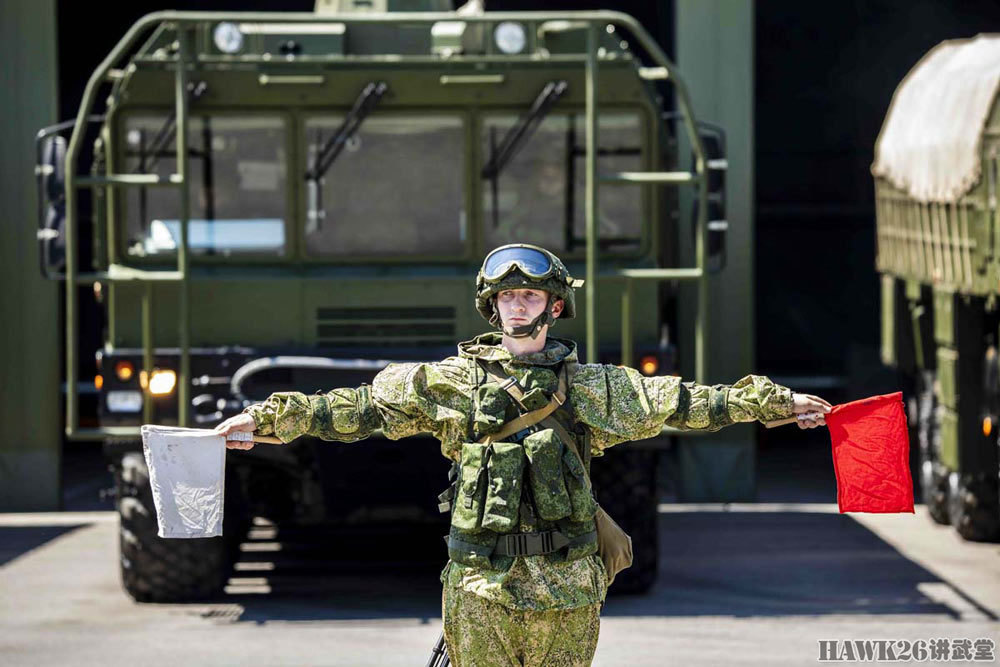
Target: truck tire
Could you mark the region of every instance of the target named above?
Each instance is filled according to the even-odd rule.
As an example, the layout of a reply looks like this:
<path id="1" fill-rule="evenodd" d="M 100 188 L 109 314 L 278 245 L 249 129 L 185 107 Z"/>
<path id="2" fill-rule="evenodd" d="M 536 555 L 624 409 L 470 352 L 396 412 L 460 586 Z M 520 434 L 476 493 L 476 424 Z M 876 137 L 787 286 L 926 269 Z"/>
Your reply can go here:
<path id="1" fill-rule="evenodd" d="M 949 476 L 949 516 L 952 524 L 961 537 L 969 541 L 992 542 L 1000 540 L 1000 508 L 998 508 L 998 487 L 996 474 L 982 473 L 972 474 L 953 472 Z"/>
<path id="2" fill-rule="evenodd" d="M 124 455 L 116 472 L 120 521 L 120 568 L 122 584 L 127 593 L 137 602 L 178 602 L 208 599 L 221 593 L 228 578 L 231 564 L 230 550 L 222 537 L 195 539 L 164 539 L 157 536 L 157 524 L 147 466 L 141 453 L 131 452 Z"/>
<path id="3" fill-rule="evenodd" d="M 658 566 L 658 548 L 656 474 L 657 450 L 630 450 L 621 445 L 607 451 L 604 457 L 592 461 L 591 474 L 596 496 L 601 506 L 632 538 L 633 565 L 617 575 L 610 589 L 611 593 L 643 593 L 648 591 L 656 581 Z"/>
<path id="4" fill-rule="evenodd" d="M 932 520 L 945 526 L 950 523 L 948 507 L 948 472 L 939 459 L 938 454 L 940 450 L 941 436 L 937 402 L 933 387 L 934 377 L 933 371 L 923 371 L 918 385 L 918 408 L 917 413 L 920 462 L 920 481 L 922 498 Z"/>

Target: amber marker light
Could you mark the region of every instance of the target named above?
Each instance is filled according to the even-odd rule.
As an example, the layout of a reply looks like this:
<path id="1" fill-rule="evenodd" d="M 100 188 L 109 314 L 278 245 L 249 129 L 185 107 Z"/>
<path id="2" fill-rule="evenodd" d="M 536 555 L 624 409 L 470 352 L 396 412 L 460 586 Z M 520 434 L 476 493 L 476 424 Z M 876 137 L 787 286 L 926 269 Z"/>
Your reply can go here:
<path id="1" fill-rule="evenodd" d="M 992 418 L 988 416 L 983 419 L 982 428 L 983 435 L 987 437 L 991 435 L 992 429 Z"/>
<path id="2" fill-rule="evenodd" d="M 639 364 L 639 369 L 644 375 L 651 376 L 658 372 L 659 364 L 657 357 L 650 355 L 648 355 L 641 358 Z"/>
<path id="3" fill-rule="evenodd" d="M 142 389 L 148 389 L 148 375 L 146 370 L 141 370 L 139 373 L 139 382 Z"/>
<path id="4" fill-rule="evenodd" d="M 94 378 L 94 384 L 95 388 L 99 391 L 103 388 L 103 375 L 98 374 Z"/>
<path id="5" fill-rule="evenodd" d="M 149 381 L 149 390 L 152 395 L 164 395 L 172 392 L 176 384 L 176 373 L 172 370 L 154 370 L 151 375 Z"/>
<path id="6" fill-rule="evenodd" d="M 125 382 L 131 380 L 134 375 L 134 367 L 132 363 L 128 361 L 119 361 L 115 367 L 116 376 L 120 381 Z"/>

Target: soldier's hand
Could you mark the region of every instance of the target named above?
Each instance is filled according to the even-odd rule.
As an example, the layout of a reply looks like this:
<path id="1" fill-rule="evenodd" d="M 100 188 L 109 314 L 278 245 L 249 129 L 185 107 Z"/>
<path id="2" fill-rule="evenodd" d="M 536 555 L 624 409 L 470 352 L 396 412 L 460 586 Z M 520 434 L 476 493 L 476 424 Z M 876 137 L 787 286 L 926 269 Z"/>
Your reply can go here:
<path id="1" fill-rule="evenodd" d="M 253 432 L 256 428 L 256 423 L 251 415 L 244 413 L 240 413 L 224 421 L 215 427 L 215 432 L 221 435 L 227 436 L 226 448 L 231 449 L 237 449 L 248 450 L 254 447 L 253 441 L 237 441 L 228 439 L 229 434 L 236 432 Z"/>
<path id="2" fill-rule="evenodd" d="M 800 429 L 814 428 L 818 426 L 825 426 L 825 414 L 829 412 L 832 408 L 831 404 L 824 399 L 813 395 L 805 394 L 793 393 L 793 411 L 794 415 L 815 413 L 816 417 L 812 419 L 798 419 L 797 424 Z"/>

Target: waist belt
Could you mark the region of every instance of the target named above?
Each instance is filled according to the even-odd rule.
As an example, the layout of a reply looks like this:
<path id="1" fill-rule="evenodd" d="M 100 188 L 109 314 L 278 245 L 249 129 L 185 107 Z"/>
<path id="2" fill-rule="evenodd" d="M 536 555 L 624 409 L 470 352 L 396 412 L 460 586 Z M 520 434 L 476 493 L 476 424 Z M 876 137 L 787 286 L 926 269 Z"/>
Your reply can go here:
<path id="1" fill-rule="evenodd" d="M 570 541 L 564 534 L 556 530 L 550 530 L 541 532 L 529 533 L 517 533 L 500 535 L 493 553 L 496 555 L 507 556 L 541 555 L 556 551 L 568 545 Z"/>
<path id="2" fill-rule="evenodd" d="M 596 530 L 573 538 L 568 538 L 561 532 L 557 530 L 539 532 L 529 533 L 515 533 L 500 535 L 495 546 L 492 550 L 480 545 L 473 545 L 453 536 L 445 536 L 450 548 L 462 551 L 467 550 L 480 553 L 485 556 L 495 555 L 504 556 L 526 556 L 543 555 L 557 551 L 568 546 L 576 546 L 597 540 Z"/>

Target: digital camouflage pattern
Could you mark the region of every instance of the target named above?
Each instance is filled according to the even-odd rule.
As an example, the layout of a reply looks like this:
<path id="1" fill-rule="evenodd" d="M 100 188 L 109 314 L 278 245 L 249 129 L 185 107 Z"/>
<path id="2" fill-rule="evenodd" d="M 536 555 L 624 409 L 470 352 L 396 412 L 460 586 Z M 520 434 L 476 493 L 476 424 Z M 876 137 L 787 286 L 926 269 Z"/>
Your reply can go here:
<path id="1" fill-rule="evenodd" d="M 570 667 L 590 665 L 598 642 L 601 604 L 597 603 L 570 609 L 556 609 L 541 611 L 506 608 L 460 588 L 448 586 L 443 591 L 443 620 L 445 637 L 451 662 L 456 667 Z"/>
<path id="2" fill-rule="evenodd" d="M 550 337 L 540 352 L 515 357 L 502 346 L 500 333 L 489 333 L 459 345 L 459 355 L 439 362 L 390 364 L 376 376 L 371 387 L 333 390 L 325 394 L 310 396 L 296 392 L 279 392 L 243 411 L 253 416 L 259 434 L 273 434 L 286 443 L 305 435 L 333 441 L 352 442 L 368 437 L 379 428 L 389 440 L 428 432 L 440 441 L 443 455 L 458 462 L 463 444 L 477 433 L 496 427 L 499 408 L 477 392 L 484 375 L 473 359 L 499 363 L 505 372 L 516 377 L 527 392 L 537 387 L 551 393 L 557 382 L 553 369 L 562 362 L 577 363 L 575 342 Z M 762 376 L 748 375 L 732 385 L 698 385 L 674 376 L 645 377 L 635 369 L 612 365 L 579 364 L 568 392 L 575 420 L 587 428 L 593 456 L 616 444 L 658 436 L 664 424 L 683 429 L 717 430 L 734 422 L 767 421 L 792 416 L 792 391 Z M 540 611 L 584 607 L 601 601 L 607 593 L 603 565 L 595 555 L 559 563 L 552 555 L 491 558 L 490 567 L 472 567 L 449 562 L 441 576 L 446 587 L 460 588 L 508 608 Z"/>

